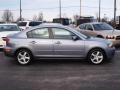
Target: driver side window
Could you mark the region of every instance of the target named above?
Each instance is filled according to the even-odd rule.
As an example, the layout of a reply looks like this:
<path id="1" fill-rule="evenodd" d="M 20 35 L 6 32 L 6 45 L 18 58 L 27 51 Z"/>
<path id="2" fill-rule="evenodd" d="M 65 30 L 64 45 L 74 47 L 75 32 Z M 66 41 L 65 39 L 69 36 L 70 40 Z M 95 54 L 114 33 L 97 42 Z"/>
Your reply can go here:
<path id="1" fill-rule="evenodd" d="M 52 28 L 52 32 L 53 32 L 54 39 L 65 39 L 72 40 L 72 37 L 75 35 L 73 33 L 67 30 L 60 28 Z"/>

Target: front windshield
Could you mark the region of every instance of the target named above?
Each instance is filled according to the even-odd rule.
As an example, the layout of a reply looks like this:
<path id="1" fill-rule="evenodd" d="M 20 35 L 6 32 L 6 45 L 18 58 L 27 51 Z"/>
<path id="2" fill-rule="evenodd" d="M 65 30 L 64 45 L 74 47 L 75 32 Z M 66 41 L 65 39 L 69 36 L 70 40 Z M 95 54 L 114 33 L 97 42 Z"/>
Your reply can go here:
<path id="1" fill-rule="evenodd" d="M 0 32 L 3 31 L 19 31 L 18 27 L 15 25 L 0 25 Z"/>
<path id="2" fill-rule="evenodd" d="M 101 24 L 93 24 L 94 29 L 98 31 L 107 30 L 113 30 L 113 27 L 108 24 L 104 23 L 99 23 Z"/>

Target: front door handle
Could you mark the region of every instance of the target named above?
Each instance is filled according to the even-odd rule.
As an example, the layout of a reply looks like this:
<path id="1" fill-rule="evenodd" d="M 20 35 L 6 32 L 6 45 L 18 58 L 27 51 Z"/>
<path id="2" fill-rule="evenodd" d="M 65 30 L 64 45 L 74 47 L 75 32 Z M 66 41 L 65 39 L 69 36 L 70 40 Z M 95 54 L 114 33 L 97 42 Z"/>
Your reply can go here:
<path id="1" fill-rule="evenodd" d="M 54 44 L 62 44 L 60 43 L 62 42 L 58 41 Z"/>
<path id="2" fill-rule="evenodd" d="M 36 44 L 36 41 L 31 41 L 30 43 L 32 44 Z"/>

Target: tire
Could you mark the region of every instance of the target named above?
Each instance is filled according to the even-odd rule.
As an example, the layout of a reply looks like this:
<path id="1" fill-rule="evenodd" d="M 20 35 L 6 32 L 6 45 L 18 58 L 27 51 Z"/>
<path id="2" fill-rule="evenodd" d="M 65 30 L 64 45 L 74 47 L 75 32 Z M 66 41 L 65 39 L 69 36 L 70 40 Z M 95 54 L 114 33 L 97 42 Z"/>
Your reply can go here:
<path id="1" fill-rule="evenodd" d="M 94 49 L 89 52 L 87 60 L 91 63 L 95 65 L 97 65 L 102 64 L 105 60 L 106 59 L 104 51 L 100 49 Z"/>
<path id="2" fill-rule="evenodd" d="M 30 51 L 25 49 L 22 49 L 18 50 L 16 54 L 16 58 L 17 62 L 21 65 L 27 65 L 31 63 L 32 59 L 32 55 Z"/>

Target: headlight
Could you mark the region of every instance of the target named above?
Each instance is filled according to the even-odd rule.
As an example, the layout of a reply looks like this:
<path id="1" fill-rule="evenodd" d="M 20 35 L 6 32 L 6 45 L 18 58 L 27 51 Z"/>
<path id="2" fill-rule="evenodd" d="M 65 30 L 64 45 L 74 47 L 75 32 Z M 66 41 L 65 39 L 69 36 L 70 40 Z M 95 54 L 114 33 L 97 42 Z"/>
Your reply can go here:
<path id="1" fill-rule="evenodd" d="M 106 39 L 115 39 L 115 36 L 111 36 L 110 35 L 106 36 Z"/>

